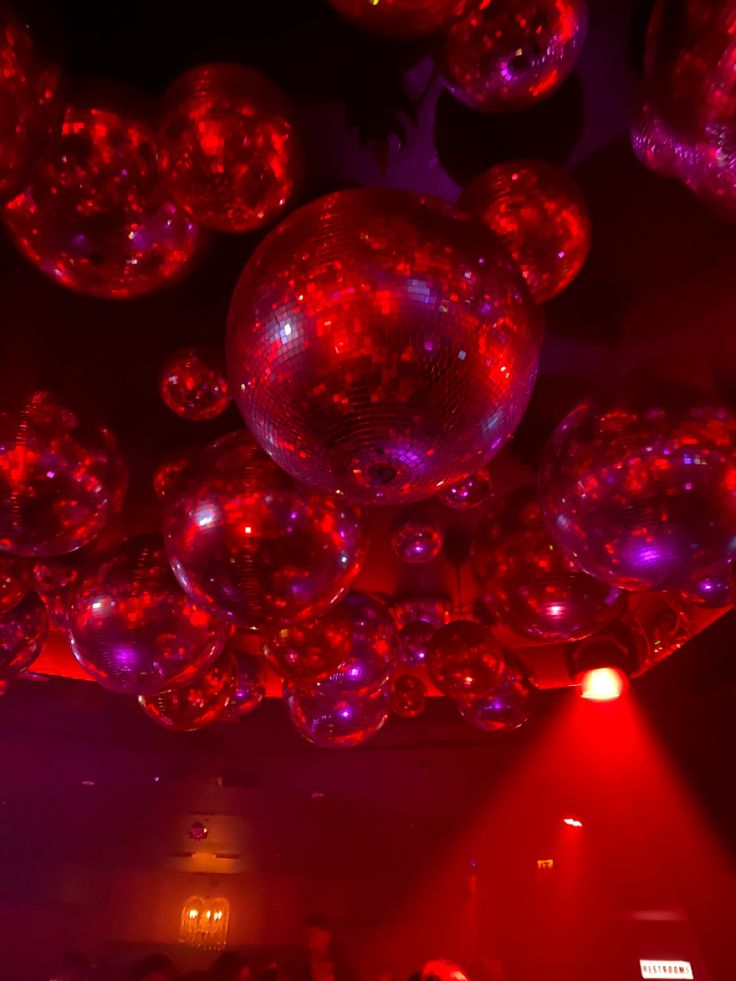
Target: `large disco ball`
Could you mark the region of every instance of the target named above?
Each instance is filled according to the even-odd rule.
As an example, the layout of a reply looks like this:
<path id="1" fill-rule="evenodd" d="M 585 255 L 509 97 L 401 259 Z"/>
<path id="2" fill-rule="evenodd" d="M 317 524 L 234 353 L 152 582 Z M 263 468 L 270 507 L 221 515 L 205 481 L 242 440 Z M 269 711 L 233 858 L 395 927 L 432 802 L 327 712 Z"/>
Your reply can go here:
<path id="1" fill-rule="evenodd" d="M 231 651 L 235 659 L 236 672 L 234 689 L 228 700 L 227 706 L 222 715 L 222 720 L 230 722 L 236 721 L 254 711 L 262 702 L 266 694 L 266 689 L 262 663 L 262 659 L 242 648 L 235 634 L 235 641 L 229 641 L 225 651 Z"/>
<path id="2" fill-rule="evenodd" d="M 0 197 L 5 198 L 21 189 L 42 152 L 61 123 L 62 109 L 59 90 L 60 73 L 57 66 L 44 57 L 25 18 L 16 14 L 8 3 L 3 3 L 0 12 Z"/>
<path id="3" fill-rule="evenodd" d="M 474 621 L 457 620 L 439 629 L 433 637 L 428 649 L 427 664 L 431 678 L 440 691 L 458 701 L 473 700 L 487 696 L 499 682 L 504 665 L 503 652 L 488 626 Z"/>
<path id="4" fill-rule="evenodd" d="M 106 427 L 86 420 L 46 392 L 35 392 L 23 401 L 19 409 L 0 413 L 0 550 L 35 557 L 55 556 L 76 550 L 94 539 L 121 505 L 127 483 L 127 473 L 116 439 Z"/>
<path id="5" fill-rule="evenodd" d="M 499 236 L 517 262 L 532 294 L 537 302 L 545 302 L 563 291 L 578 274 L 587 256 L 590 247 L 591 225 L 587 205 L 575 182 L 562 169 L 541 161 L 530 160 L 499 163 L 480 175 L 465 189 L 458 205 L 474 218 L 480 220 Z"/>
<path id="6" fill-rule="evenodd" d="M 181 732 L 191 732 L 205 727 L 223 716 L 236 689 L 238 667 L 234 655 L 229 651 L 225 651 L 215 661 L 193 680 L 174 689 L 166 690 L 150 696 L 139 696 L 139 703 L 148 716 L 164 728 Z"/>
<path id="7" fill-rule="evenodd" d="M 388 682 L 397 658 L 399 645 L 398 636 L 393 620 L 383 604 L 369 595 L 359 592 L 350 592 L 335 611 L 335 617 L 345 625 L 343 629 L 349 640 L 348 649 L 335 669 L 326 677 L 314 683 L 314 689 L 330 695 L 359 696 L 378 689 Z"/>
<path id="8" fill-rule="evenodd" d="M 20 601 L 33 585 L 33 565 L 29 560 L 15 555 L 8 555 L 0 554 L 0 615 L 10 609 Z"/>
<path id="9" fill-rule="evenodd" d="M 142 121 L 104 108 L 67 107 L 61 135 L 32 173 L 29 185 L 5 205 L 4 221 L 10 235 L 21 252 L 45 275 L 67 288 L 84 294 L 117 299 L 146 294 L 183 275 L 199 255 L 202 237 L 199 227 L 163 196 L 158 176 L 157 151 L 153 136 Z"/>
<path id="10" fill-rule="evenodd" d="M 527 722 L 533 710 L 535 689 L 523 671 L 515 667 L 507 666 L 503 671 L 498 684 L 490 693 L 481 699 L 458 702 L 458 707 L 463 718 L 474 727 L 484 732 L 498 732 L 515 730 Z"/>
<path id="11" fill-rule="evenodd" d="M 686 589 L 692 582 L 720 572 L 736 554 L 736 417 L 703 394 L 675 386 L 630 387 L 581 402 L 560 424 L 546 447 L 540 474 L 540 500 L 554 541 L 586 572 L 603 581 L 629 590 Z"/>
<path id="12" fill-rule="evenodd" d="M 300 185 L 304 166 L 304 154 L 295 111 L 283 93 L 263 75 L 242 65 L 231 63 L 199 65 L 180 76 L 166 93 L 159 138 L 162 179 L 173 200 L 201 225 L 225 232 L 243 232 L 258 228 L 276 219 L 292 200 Z"/>
<path id="13" fill-rule="evenodd" d="M 35 593 L 31 592 L 11 609 L 0 614 L 0 678 L 7 679 L 17 675 L 29 667 L 40 653 L 48 631 L 48 619 L 43 602 Z"/>
<path id="14" fill-rule="evenodd" d="M 441 29 L 463 10 L 469 0 L 380 0 L 327 0 L 342 16 L 369 32 L 394 37 L 407 38 L 427 34 Z"/>
<path id="15" fill-rule="evenodd" d="M 496 618 L 523 636 L 546 641 L 577 640 L 594 632 L 624 611 L 625 595 L 619 589 L 586 574 L 554 543 L 546 526 L 538 501 L 535 487 L 525 487 L 497 500 L 483 517 L 476 531 L 472 556 L 473 571 L 480 586 L 482 602 Z"/>
<path id="16" fill-rule="evenodd" d="M 736 98 L 733 64 L 736 53 L 733 25 L 736 10 L 732 0 L 688 0 L 686 4 L 660 0 L 653 9 L 646 41 L 643 99 L 634 119 L 631 135 L 634 152 L 645 165 L 661 175 L 678 179 L 723 216 L 731 220 L 736 219 L 736 129 L 734 125 Z"/>
<path id="17" fill-rule="evenodd" d="M 67 606 L 67 627 L 73 653 L 84 669 L 103 687 L 120 693 L 146 696 L 189 682 L 212 663 L 221 651 L 227 637 L 227 628 L 191 601 L 179 587 L 167 562 L 162 543 L 158 537 L 145 535 L 132 538 L 94 558 L 84 570 L 72 589 Z"/>
<path id="18" fill-rule="evenodd" d="M 389 716 L 390 708 L 390 698 L 388 686 L 360 696 L 328 693 L 309 688 L 303 689 L 287 684 L 283 693 L 292 723 L 301 736 L 318 747 L 330 749 L 344 749 L 362 744 L 381 729 Z"/>
<path id="19" fill-rule="evenodd" d="M 231 305 L 228 332 L 228 368 L 238 406 L 256 439 L 280 466 L 307 484 L 364 502 L 389 504 L 425 498 L 483 465 L 509 440 L 525 409 L 535 380 L 542 323 L 517 270 L 494 235 L 442 203 L 395 190 L 363 189 L 338 192 L 301 208 L 266 238 L 245 267 Z"/>
<path id="20" fill-rule="evenodd" d="M 182 474 L 166 502 L 165 537 L 170 561 L 180 584 L 195 602 L 217 616 L 246 629 L 285 620 L 318 616 L 343 595 L 360 569 L 366 552 L 367 539 L 360 510 L 348 503 L 299 486 L 262 453 L 245 432 L 235 432 L 210 444 Z"/>
<path id="21" fill-rule="evenodd" d="M 189 347 L 174 351 L 166 359 L 162 367 L 159 379 L 159 386 L 162 399 L 168 408 L 178 416 L 193 421 L 205 421 L 216 417 L 226 410 L 231 401 L 231 394 L 220 354 L 206 348 Z"/>
<path id="22" fill-rule="evenodd" d="M 271 665 L 281 677 L 298 685 L 304 686 L 327 678 L 349 657 L 352 641 L 352 625 L 341 604 L 337 604 L 317 619 L 292 623 L 283 623 L 263 632 L 261 640 L 263 654 Z"/>
<path id="23" fill-rule="evenodd" d="M 507 111 L 523 109 L 547 97 L 558 88 L 574 68 L 584 40 L 587 22 L 587 6 L 584 0 L 472 0 L 462 16 L 455 20 L 446 33 L 437 55 L 438 67 L 450 89 L 457 98 L 475 108 L 487 111 Z"/>

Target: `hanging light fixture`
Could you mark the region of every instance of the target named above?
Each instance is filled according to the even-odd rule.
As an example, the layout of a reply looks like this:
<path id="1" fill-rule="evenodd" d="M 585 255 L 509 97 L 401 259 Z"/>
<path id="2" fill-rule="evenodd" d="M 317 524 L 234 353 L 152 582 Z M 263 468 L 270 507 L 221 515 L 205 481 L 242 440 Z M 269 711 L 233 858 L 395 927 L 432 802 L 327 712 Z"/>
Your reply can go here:
<path id="1" fill-rule="evenodd" d="M 205 899 L 199 896 L 191 896 L 184 904 L 181 916 L 179 939 L 181 943 L 205 949 L 215 950 L 225 948 L 227 941 L 230 905 L 226 898 L 220 897 Z"/>

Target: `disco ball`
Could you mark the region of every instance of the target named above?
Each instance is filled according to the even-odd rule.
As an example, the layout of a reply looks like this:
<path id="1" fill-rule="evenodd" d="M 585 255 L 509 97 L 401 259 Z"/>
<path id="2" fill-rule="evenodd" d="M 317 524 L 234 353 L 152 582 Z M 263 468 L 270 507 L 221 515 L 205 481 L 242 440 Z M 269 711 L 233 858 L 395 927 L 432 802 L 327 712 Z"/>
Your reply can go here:
<path id="1" fill-rule="evenodd" d="M 399 632 L 399 661 L 404 667 L 416 668 L 426 664 L 429 645 L 437 629 L 433 624 L 425 620 L 416 620 L 408 622 Z"/>
<path id="2" fill-rule="evenodd" d="M 0 412 L 0 550 L 35 557 L 50 557 L 74 551 L 94 539 L 121 505 L 127 484 L 127 472 L 116 440 L 106 427 L 83 419 L 48 393 L 36 392 L 24 400 L 19 410 Z"/>
<path id="3" fill-rule="evenodd" d="M 682 596 L 689 602 L 705 607 L 717 609 L 732 605 L 734 601 L 734 583 L 732 567 L 727 568 L 717 575 L 707 577 L 691 584 L 686 589 L 682 590 Z"/>
<path id="4" fill-rule="evenodd" d="M 659 2 L 654 7 L 646 40 L 644 97 L 634 119 L 631 136 L 634 152 L 645 165 L 659 174 L 680 180 L 710 206 L 729 220 L 736 220 L 736 129 L 733 122 L 736 105 L 736 86 L 733 75 L 733 62 L 736 52 L 732 26 L 736 12 L 732 0 L 691 0 L 686 4 Z"/>
<path id="5" fill-rule="evenodd" d="M 621 591 L 582 572 L 553 541 L 545 524 L 534 487 L 524 487 L 495 502 L 480 522 L 475 535 L 472 557 L 473 572 L 481 588 L 481 599 L 493 616 L 523 636 L 546 641 L 577 640 L 594 632 L 623 612 L 626 598 Z"/>
<path id="6" fill-rule="evenodd" d="M 0 614 L 0 677 L 7 680 L 19 674 L 30 666 L 41 652 L 48 630 L 48 618 L 42 601 L 35 593 L 31 592 L 11 609 Z"/>
<path id="7" fill-rule="evenodd" d="M 18 192 L 23 186 L 43 151 L 61 126 L 62 108 L 59 90 L 60 73 L 58 67 L 42 54 L 25 17 L 15 14 L 9 4 L 3 3 L 0 15 L 0 198 L 6 198 Z"/>
<path id="8" fill-rule="evenodd" d="M 477 507 L 486 502 L 491 495 L 493 486 L 487 468 L 481 469 L 457 481 L 446 486 L 438 495 L 439 500 L 446 506 L 455 510 L 469 510 Z"/>
<path id="9" fill-rule="evenodd" d="M 426 621 L 436 629 L 448 623 L 451 619 L 452 603 L 449 597 L 445 596 L 420 595 L 415 597 L 401 599 L 391 605 L 391 613 L 398 629 L 402 630 L 408 624 L 418 620 Z"/>
<path id="10" fill-rule="evenodd" d="M 409 719 L 417 718 L 424 712 L 427 702 L 427 693 L 426 686 L 423 680 L 415 675 L 401 674 L 392 679 L 390 703 L 392 713 L 400 718 Z"/>
<path id="11" fill-rule="evenodd" d="M 431 678 L 439 690 L 453 699 L 462 701 L 486 697 L 497 685 L 504 665 L 504 655 L 488 626 L 470 620 L 457 620 L 443 627 L 436 632 L 428 648 L 427 664 Z"/>
<path id="12" fill-rule="evenodd" d="M 14 607 L 25 595 L 33 585 L 33 565 L 29 560 L 15 555 L 5 555 L 0 553 L 0 615 Z"/>
<path id="13" fill-rule="evenodd" d="M 115 299 L 144 295 L 181 276 L 199 255 L 202 238 L 199 228 L 163 197 L 159 183 L 154 138 L 142 121 L 106 109 L 68 106 L 60 137 L 32 173 L 29 185 L 5 205 L 4 222 L 15 245 L 42 273 L 67 288 L 85 294 Z"/>
<path id="14" fill-rule="evenodd" d="M 523 671 L 507 666 L 503 671 L 498 684 L 490 693 L 481 699 L 458 702 L 458 707 L 463 718 L 474 727 L 482 731 L 491 732 L 512 731 L 519 728 L 529 720 L 534 706 L 534 689 Z"/>
<path id="15" fill-rule="evenodd" d="M 695 391 L 650 383 L 644 388 L 629 388 L 583 401 L 560 424 L 546 447 L 540 475 L 540 499 L 553 539 L 584 571 L 603 581 L 629 590 L 687 589 L 690 583 L 717 573 L 736 556 L 736 417 Z"/>
<path id="16" fill-rule="evenodd" d="M 470 7 L 448 28 L 437 54 L 438 67 L 454 96 L 472 107 L 486 111 L 507 111 L 523 109 L 542 100 L 554 92 L 573 70 L 584 41 L 587 22 L 587 8 L 585 0 L 471 0 Z"/>
<path id="17" fill-rule="evenodd" d="M 161 397 L 168 408 L 178 416 L 193 421 L 211 420 L 223 413 L 231 403 L 231 395 L 221 358 L 213 351 L 203 348 L 190 347 L 174 351 L 165 361 L 162 367 L 159 381 Z"/>
<path id="18" fill-rule="evenodd" d="M 179 587 L 167 562 L 162 543 L 158 537 L 145 535 L 132 538 L 94 558 L 82 572 L 71 592 L 67 608 L 67 624 L 72 651 L 84 669 L 104 688 L 125 694 L 151 696 L 166 688 L 188 683 L 211 664 L 221 651 L 227 637 L 227 628 L 189 600 Z"/>
<path id="19" fill-rule="evenodd" d="M 218 617 L 246 628 L 287 620 L 318 616 L 343 595 L 360 569 L 366 552 L 367 540 L 360 511 L 352 505 L 296 485 L 257 448 L 246 432 L 237 432 L 221 438 L 205 449 L 182 474 L 166 503 L 165 536 L 170 561 L 180 584 L 195 602 Z"/>
<path id="20" fill-rule="evenodd" d="M 162 179 L 173 200 L 201 225 L 225 232 L 244 232 L 258 228 L 278 218 L 292 200 L 300 185 L 304 166 L 304 154 L 295 111 L 281 91 L 263 75 L 241 64 L 203 64 L 186 72 L 175 81 L 166 94 L 159 138 Z"/>
<path id="21" fill-rule="evenodd" d="M 71 556 L 43 560 L 35 563 L 33 567 L 34 589 L 45 605 L 51 626 L 57 629 L 65 629 L 67 605 L 71 589 L 78 578 L 83 564 L 74 552 Z"/>
<path id="22" fill-rule="evenodd" d="M 335 611 L 334 616 L 342 619 L 346 625 L 343 629 L 349 638 L 349 647 L 339 664 L 326 678 L 322 678 L 314 683 L 315 690 L 334 696 L 360 696 L 378 689 L 388 682 L 398 655 L 398 635 L 392 618 L 382 603 L 363 593 L 350 592 Z"/>
<path id="23" fill-rule="evenodd" d="M 444 543 L 444 529 L 435 517 L 422 511 L 411 511 L 398 516 L 392 525 L 390 540 L 394 555 L 400 560 L 409 564 L 423 564 L 431 561 L 439 555 Z"/>
<path id="24" fill-rule="evenodd" d="M 330 749 L 343 749 L 361 745 L 381 729 L 389 716 L 390 702 L 388 686 L 361 696 L 326 693 L 307 688 L 303 689 L 287 684 L 283 693 L 291 720 L 298 733 L 305 739 L 318 747 Z"/>
<path id="25" fill-rule="evenodd" d="M 154 490 L 159 500 L 165 501 L 175 485 L 180 475 L 192 460 L 189 454 L 173 453 L 165 457 L 159 464 L 154 472 L 153 481 Z"/>
<path id="26" fill-rule="evenodd" d="M 262 651 L 268 661 L 280 676 L 294 684 L 303 686 L 328 678 L 350 655 L 352 643 L 352 622 L 340 602 L 316 620 L 288 624 L 284 623 L 264 632 L 262 638 Z"/>
<path id="27" fill-rule="evenodd" d="M 684 599 L 676 594 L 669 593 L 653 594 L 645 595 L 633 617 L 646 636 L 648 647 L 646 654 L 648 664 L 652 666 L 667 658 L 686 643 L 695 633 Z"/>
<path id="28" fill-rule="evenodd" d="M 440 30 L 464 9 L 469 0 L 381 0 L 329 0 L 330 5 L 344 17 L 363 29 L 371 33 L 403 38 L 419 36 Z"/>
<path id="29" fill-rule="evenodd" d="M 557 295 L 568 286 L 580 271 L 589 251 L 591 228 L 587 205 L 575 182 L 564 171 L 545 162 L 529 160 L 500 163 L 476 178 L 464 191 L 458 205 L 472 217 L 483 222 L 499 237 L 516 261 L 535 300 L 542 303 Z"/>
<path id="30" fill-rule="evenodd" d="M 232 652 L 226 651 L 202 673 L 187 684 L 149 696 L 140 695 L 138 700 L 145 713 L 154 721 L 164 728 L 181 732 L 189 732 L 201 729 L 222 717 L 236 688 L 237 664 Z"/>
<path id="31" fill-rule="evenodd" d="M 266 691 L 261 659 L 239 647 L 236 634 L 235 644 L 231 638 L 227 646 L 232 652 L 235 658 L 237 668 L 234 692 L 230 696 L 227 706 L 222 716 L 222 721 L 236 721 L 249 714 L 260 705 L 265 696 Z"/>
<path id="32" fill-rule="evenodd" d="M 245 267 L 231 305 L 228 332 L 228 370 L 240 410 L 254 436 L 280 466 L 309 485 L 369 503 L 398 503 L 425 498 L 485 464 L 509 440 L 525 409 L 535 380 L 542 323 L 514 264 L 491 233 L 440 202 L 421 198 L 405 191 L 362 189 L 338 192 L 301 208 L 266 238 Z"/>
<path id="33" fill-rule="evenodd" d="M 3 4 L 0 20 L 0 198 L 6 198 L 22 188 L 46 146 L 61 124 L 62 108 L 59 90 L 60 73 L 58 67 L 43 57 L 25 18 L 14 14 L 9 4 Z"/>

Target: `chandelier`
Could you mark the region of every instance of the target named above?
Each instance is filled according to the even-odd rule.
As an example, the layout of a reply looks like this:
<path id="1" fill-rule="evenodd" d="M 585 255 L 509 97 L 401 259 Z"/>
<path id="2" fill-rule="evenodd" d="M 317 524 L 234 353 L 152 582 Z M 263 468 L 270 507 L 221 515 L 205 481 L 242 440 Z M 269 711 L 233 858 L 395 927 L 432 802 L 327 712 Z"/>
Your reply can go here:
<path id="1" fill-rule="evenodd" d="M 205 899 L 199 896 L 191 896 L 184 904 L 181 915 L 179 939 L 181 943 L 200 948 L 214 950 L 226 947 L 229 921 L 230 904 L 226 898 L 220 897 Z"/>

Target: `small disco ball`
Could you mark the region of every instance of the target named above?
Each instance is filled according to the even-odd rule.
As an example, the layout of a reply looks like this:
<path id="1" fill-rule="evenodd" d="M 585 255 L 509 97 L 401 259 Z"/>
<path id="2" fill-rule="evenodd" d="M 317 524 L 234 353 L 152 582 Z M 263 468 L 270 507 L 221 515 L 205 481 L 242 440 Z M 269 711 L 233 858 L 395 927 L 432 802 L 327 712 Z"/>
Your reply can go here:
<path id="1" fill-rule="evenodd" d="M 733 570 L 730 565 L 726 570 L 717 575 L 706 577 L 692 584 L 686 589 L 682 590 L 682 596 L 686 601 L 706 607 L 716 609 L 734 605 L 734 577 Z"/>
<path id="2" fill-rule="evenodd" d="M 15 606 L 25 595 L 34 584 L 33 572 L 34 568 L 31 560 L 15 555 L 8 555 L 0 553 L 0 615 Z"/>
<path id="3" fill-rule="evenodd" d="M 235 690 L 237 673 L 237 664 L 231 651 L 225 651 L 205 671 L 187 684 L 149 696 L 139 696 L 139 703 L 145 713 L 154 721 L 164 728 L 181 732 L 191 732 L 204 728 L 222 717 Z"/>
<path id="4" fill-rule="evenodd" d="M 503 652 L 488 626 L 470 620 L 456 620 L 438 630 L 429 645 L 427 663 L 431 678 L 442 693 L 458 701 L 473 700 L 487 696 L 499 682 L 504 664 Z"/>
<path id="5" fill-rule="evenodd" d="M 221 357 L 215 352 L 205 348 L 189 347 L 174 351 L 165 361 L 162 367 L 159 382 L 161 397 L 166 406 L 178 416 L 193 421 L 201 421 L 213 419 L 223 413 L 231 403 L 231 394 Z"/>
<path id="6" fill-rule="evenodd" d="M 41 652 L 48 630 L 48 617 L 43 602 L 34 592 L 30 592 L 15 606 L 0 615 L 0 677 L 6 680 L 16 676 L 28 668 Z"/>
<path id="7" fill-rule="evenodd" d="M 367 594 L 355 591 L 348 594 L 335 610 L 331 611 L 331 621 L 344 624 L 343 633 L 348 639 L 348 646 L 338 666 L 326 677 L 315 682 L 312 687 L 318 691 L 335 695 L 361 695 L 377 690 L 388 682 L 397 659 L 399 642 L 395 625 L 389 613 L 382 603 Z"/>
<path id="8" fill-rule="evenodd" d="M 458 707 L 462 717 L 474 727 L 482 731 L 493 732 L 512 731 L 519 728 L 527 722 L 533 710 L 535 690 L 523 671 L 507 665 L 502 672 L 498 685 L 482 699 L 458 702 Z"/>
<path id="9" fill-rule="evenodd" d="M 200 228 L 164 197 L 160 187 L 154 138 L 143 121 L 107 109 L 67 106 L 60 137 L 34 169 L 28 185 L 5 205 L 3 217 L 7 230 L 19 250 L 48 278 L 76 292 L 114 300 L 147 294 L 182 276 L 199 256 L 204 238 Z"/>
<path id="10" fill-rule="evenodd" d="M 426 665 L 429 645 L 437 629 L 433 624 L 425 620 L 414 620 L 406 624 L 399 633 L 399 661 L 404 667 L 415 668 Z"/>
<path id="11" fill-rule="evenodd" d="M 189 838 L 195 841 L 202 841 L 207 839 L 209 833 L 207 827 L 200 821 L 194 821 L 190 826 L 187 833 Z"/>
<path id="12" fill-rule="evenodd" d="M 287 684 L 284 691 L 284 698 L 294 727 L 301 736 L 316 746 L 329 749 L 346 749 L 362 744 L 378 732 L 388 719 L 390 711 L 390 694 L 387 685 L 367 694 L 321 692 L 311 688 L 303 689 Z"/>
<path id="13" fill-rule="evenodd" d="M 393 679 L 391 685 L 391 710 L 394 715 L 406 719 L 415 719 L 423 713 L 427 704 L 427 690 L 424 681 L 415 675 L 405 674 L 400 674 Z"/>
<path id="14" fill-rule="evenodd" d="M 692 583 L 720 573 L 736 555 L 736 417 L 703 394 L 684 387 L 651 383 L 593 397 L 576 406 L 556 429 L 545 450 L 540 473 L 540 501 L 551 534 L 557 545 L 586 573 L 609 584 L 634 591 L 689 588 Z"/>
<path id="15" fill-rule="evenodd" d="M 80 574 L 70 593 L 67 609 L 67 628 L 73 653 L 84 669 L 103 687 L 124 694 L 149 696 L 169 687 L 189 683 L 209 666 L 222 650 L 227 636 L 227 628 L 193 603 L 180 588 L 167 562 L 162 541 L 158 536 L 141 535 L 127 540 L 93 558 Z"/>
<path id="16" fill-rule="evenodd" d="M 500 238 L 516 261 L 535 300 L 542 303 L 559 294 L 572 282 L 582 268 L 590 248 L 591 226 L 587 205 L 577 185 L 565 171 L 540 160 L 501 162 L 480 175 L 464 190 L 458 205 L 471 216 L 483 222 Z"/>
<path id="17" fill-rule="evenodd" d="M 368 503 L 394 504 L 426 498 L 484 465 L 510 439 L 527 405 L 536 375 L 542 322 L 515 265 L 493 234 L 443 203 L 396 190 L 360 189 L 337 192 L 297 210 L 261 243 L 243 271 L 229 310 L 227 365 L 236 401 L 253 436 L 282 468 L 306 484 Z"/>
<path id="18" fill-rule="evenodd" d="M 472 557 L 473 572 L 480 586 L 482 601 L 491 614 L 522 636 L 549 642 L 575 640 L 594 633 L 625 610 L 625 594 L 620 590 L 581 571 L 553 541 L 547 528 L 538 501 L 535 487 L 523 487 L 495 501 L 481 520 L 475 535 Z"/>
<path id="19" fill-rule="evenodd" d="M 445 506 L 454 510 L 470 510 L 477 507 L 486 502 L 492 493 L 493 485 L 486 467 L 481 469 L 455 482 L 448 485 L 438 494 L 438 498 Z"/>
<path id="20" fill-rule="evenodd" d="M 304 152 L 295 111 L 284 94 L 268 78 L 245 66 L 233 63 L 215 63 L 197 66 L 176 79 L 165 95 L 159 138 L 160 163 L 163 183 L 175 202 L 201 226 L 224 232 L 243 232 L 255 229 L 275 220 L 291 202 L 300 185 L 304 166 Z"/>
<path id="21" fill-rule="evenodd" d="M 328 0 L 332 7 L 348 20 L 367 32 L 398 38 L 416 37 L 440 30 L 462 11 L 467 4 L 467 0 Z"/>
<path id="22" fill-rule="evenodd" d="M 421 595 L 400 599 L 391 605 L 391 612 L 397 627 L 401 631 L 409 624 L 419 620 L 430 624 L 436 629 L 448 623 L 451 619 L 452 607 L 452 602 L 449 597 L 437 595 Z"/>
<path id="23" fill-rule="evenodd" d="M 262 660 L 240 646 L 240 639 L 236 633 L 227 644 L 226 649 L 232 650 L 236 661 L 237 671 L 235 689 L 222 716 L 222 720 L 228 722 L 234 722 L 253 712 L 262 702 L 266 694 L 266 690 L 263 671 Z"/>
<path id="24" fill-rule="evenodd" d="M 531 106 L 552 94 L 573 70 L 584 41 L 587 22 L 587 6 L 584 0 L 472 0 L 465 13 L 453 22 L 445 34 L 437 55 L 438 67 L 452 93 L 461 101 L 482 111 L 513 111 Z"/>
<path id="25" fill-rule="evenodd" d="M 444 543 L 444 530 L 441 524 L 434 516 L 418 511 L 400 514 L 393 524 L 390 538 L 392 550 L 398 559 L 408 564 L 423 564 L 431 561 L 437 557 L 441 551 Z"/>
<path id="26" fill-rule="evenodd" d="M 360 569 L 367 550 L 367 538 L 361 510 L 347 502 L 298 485 L 263 453 L 246 432 L 239 431 L 222 437 L 204 449 L 182 473 L 167 500 L 164 524 L 167 551 L 176 577 L 187 594 L 203 609 L 244 629 L 274 625 L 282 621 L 312 618 L 321 614 L 341 598 Z"/>
<path id="27" fill-rule="evenodd" d="M 647 664 L 652 666 L 667 658 L 686 643 L 693 636 L 694 630 L 686 600 L 680 595 L 673 593 L 649 593 L 643 595 L 633 618 L 645 634 L 648 644 Z"/>
<path id="28" fill-rule="evenodd" d="M 36 391 L 26 398 L 19 407 L 0 413 L 0 551 L 44 558 L 72 552 L 95 539 L 122 504 L 127 484 L 127 471 L 116 439 L 107 427 L 82 417 L 47 392 Z"/>

